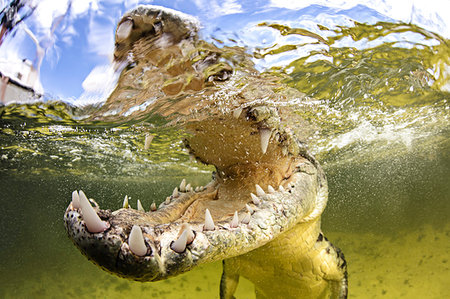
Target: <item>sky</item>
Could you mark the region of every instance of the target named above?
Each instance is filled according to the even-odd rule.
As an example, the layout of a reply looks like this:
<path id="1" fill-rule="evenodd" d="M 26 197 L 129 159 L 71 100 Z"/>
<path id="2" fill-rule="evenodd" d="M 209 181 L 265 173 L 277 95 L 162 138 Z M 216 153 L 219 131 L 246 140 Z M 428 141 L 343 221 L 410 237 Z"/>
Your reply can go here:
<path id="1" fill-rule="evenodd" d="M 172 1 L 100 0 L 28 0 L 29 6 L 36 6 L 34 14 L 18 26 L 13 34 L 8 36 L 0 49 L 0 60 L 13 62 L 27 58 L 37 65 L 36 55 L 37 47 L 26 31 L 30 31 L 34 34 L 45 54 L 40 69 L 40 79 L 45 92 L 53 97 L 80 103 L 87 102 L 93 97 L 104 97 L 114 85 L 115 79 L 110 63 L 112 58 L 115 28 L 118 21 L 124 13 L 140 4 L 160 5 L 174 9 L 196 16 L 202 24 L 204 36 L 212 35 L 219 36 L 224 32 L 237 32 L 247 46 L 260 46 L 274 38 L 269 31 L 259 31 L 247 25 L 253 21 L 269 20 L 275 15 L 284 19 L 288 25 L 290 21 L 303 19 L 302 27 L 308 29 L 309 20 L 313 27 L 318 21 L 325 26 L 331 17 L 340 16 L 339 20 L 332 19 L 334 23 L 348 23 L 350 19 L 371 23 L 381 20 L 411 22 L 450 38 L 450 0 L 336 0 L 332 1 L 318 0 L 252 0 L 176 0 Z M 0 8 L 5 7 L 11 0 L 0 0 Z"/>

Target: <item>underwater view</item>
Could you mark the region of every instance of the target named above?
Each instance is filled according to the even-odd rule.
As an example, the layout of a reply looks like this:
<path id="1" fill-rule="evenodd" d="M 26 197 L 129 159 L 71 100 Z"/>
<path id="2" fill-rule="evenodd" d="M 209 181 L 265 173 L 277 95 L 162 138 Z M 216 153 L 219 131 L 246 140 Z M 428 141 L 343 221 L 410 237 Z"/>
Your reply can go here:
<path id="1" fill-rule="evenodd" d="M 267 107 L 280 113 L 280 122 L 257 130 L 270 129 L 282 133 L 269 135 L 262 153 L 279 153 L 274 140 L 285 143 L 284 136 L 294 136 L 299 143 L 283 152 L 283 156 L 292 156 L 297 147 L 310 153 L 321 165 L 328 181 L 328 202 L 318 222 L 325 237 L 345 255 L 348 277 L 348 298 L 446 298 L 450 297 L 450 49 L 450 23 L 438 1 L 425 5 L 415 1 L 404 7 L 389 2 L 341 1 L 226 1 L 59 1 L 58 7 L 47 1 L 25 1 L 16 14 L 24 20 L 7 29 L 3 22 L 0 43 L 0 191 L 0 298 L 219 298 L 222 270 L 222 260 L 203 263 L 184 273 L 158 281 L 142 282 L 119 277 L 100 268 L 82 254 L 65 218 L 73 203 L 72 191 L 81 189 L 103 209 L 118 210 L 126 205 L 148 212 L 167 207 L 179 194 L 173 190 L 184 180 L 200 191 L 225 175 L 221 170 L 226 158 L 216 157 L 217 148 L 205 148 L 205 154 L 195 151 L 198 122 L 211 119 L 234 123 L 250 117 L 251 107 Z M 137 38 L 140 15 L 129 17 L 126 13 L 141 4 L 167 7 L 173 20 L 155 24 Z M 254 283 L 241 275 L 234 297 L 256 299 Z M 11 62 L 16 57 L 34 59 L 27 82 Z M 216 146 L 227 152 L 229 139 L 211 135 L 202 138 L 217 139 Z M 45 20 L 50 34 L 44 39 L 38 20 Z M 0 1 L 2 17 L 15 1 Z M 173 25 L 174 16 L 180 16 L 187 28 Z M 242 158 L 252 161 L 252 152 Z M 251 137 L 237 141 L 252 143 Z M 274 289 L 281 280 L 273 279 Z M 234 209 L 226 212 L 232 217 Z"/>

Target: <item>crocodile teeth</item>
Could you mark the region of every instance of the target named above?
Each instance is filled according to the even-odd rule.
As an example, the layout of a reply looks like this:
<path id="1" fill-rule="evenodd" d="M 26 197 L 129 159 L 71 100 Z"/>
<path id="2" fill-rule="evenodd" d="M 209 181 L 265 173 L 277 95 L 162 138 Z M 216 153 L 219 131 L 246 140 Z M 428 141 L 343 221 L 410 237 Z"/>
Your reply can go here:
<path id="1" fill-rule="evenodd" d="M 145 212 L 145 210 L 142 205 L 139 199 L 137 201 L 137 210 Z"/>
<path id="2" fill-rule="evenodd" d="M 237 211 L 235 211 L 233 218 L 230 223 L 230 228 L 234 228 L 238 227 L 239 223 L 239 220 Z"/>
<path id="3" fill-rule="evenodd" d="M 164 203 L 167 205 L 170 204 L 170 197 L 166 197 L 166 199 Z"/>
<path id="4" fill-rule="evenodd" d="M 171 247 L 171 249 L 178 253 L 181 253 L 185 251 L 188 238 L 188 230 L 184 230 L 181 235 L 180 235 L 176 241 L 172 242 Z"/>
<path id="5" fill-rule="evenodd" d="M 211 215 L 209 209 L 206 209 L 205 212 L 205 224 L 203 228 L 204 231 L 207 231 L 214 230 L 214 223 Z"/>
<path id="6" fill-rule="evenodd" d="M 284 192 L 285 190 L 283 186 L 281 184 L 279 187 L 279 191 Z"/>
<path id="7" fill-rule="evenodd" d="M 172 197 L 174 198 L 178 197 L 179 193 L 178 191 L 178 187 L 175 187 L 174 191 L 173 189 Z"/>
<path id="8" fill-rule="evenodd" d="M 86 225 L 89 232 L 96 233 L 102 232 L 106 230 L 109 226 L 106 222 L 102 221 L 95 211 L 93 207 L 92 207 L 83 191 L 80 190 L 79 193 L 80 204 L 82 215 Z"/>
<path id="9" fill-rule="evenodd" d="M 154 136 L 150 134 L 146 134 L 144 144 L 144 149 L 147 150 L 150 148 L 150 145 L 154 137 Z"/>
<path id="10" fill-rule="evenodd" d="M 156 211 L 157 209 L 155 202 L 153 202 L 150 207 L 151 212 L 152 211 Z"/>
<path id="11" fill-rule="evenodd" d="M 179 188 L 180 192 L 186 192 L 186 181 L 184 178 L 180 184 L 180 187 Z"/>
<path id="12" fill-rule="evenodd" d="M 133 22 L 131 20 L 127 20 L 125 21 L 119 25 L 116 31 L 117 40 L 123 40 L 127 38 L 130 34 L 133 26 Z"/>
<path id="13" fill-rule="evenodd" d="M 145 244 L 142 232 L 140 227 L 136 225 L 133 225 L 128 241 L 129 249 L 135 254 L 139 256 L 145 256 L 147 252 L 147 248 Z"/>
<path id="14" fill-rule="evenodd" d="M 200 190 L 199 186 L 198 185 L 195 189 L 195 192 L 199 192 Z"/>
<path id="15" fill-rule="evenodd" d="M 250 212 L 246 213 L 244 214 L 246 215 L 242 218 L 241 222 L 244 224 L 248 224 L 250 221 L 251 215 L 250 217 Z"/>
<path id="16" fill-rule="evenodd" d="M 238 108 L 234 110 L 233 113 L 233 117 L 237 119 L 238 119 L 242 112 L 242 108 Z"/>
<path id="17" fill-rule="evenodd" d="M 276 192 L 274 188 L 270 185 L 268 185 L 268 192 L 271 193 L 275 193 Z"/>
<path id="18" fill-rule="evenodd" d="M 252 201 L 255 205 L 259 205 L 261 202 L 261 201 L 255 194 L 251 193 L 250 193 L 252 200 Z"/>
<path id="19" fill-rule="evenodd" d="M 127 208 L 131 207 L 129 205 L 128 197 L 126 194 L 123 202 L 123 208 Z"/>
<path id="20" fill-rule="evenodd" d="M 259 130 L 261 141 L 261 149 L 263 154 L 265 154 L 267 150 L 271 134 L 271 130 L 269 129 L 261 129 Z"/>
<path id="21" fill-rule="evenodd" d="M 185 191 L 187 192 L 191 192 L 192 190 L 191 184 L 190 183 L 186 185 L 186 187 Z"/>
<path id="22" fill-rule="evenodd" d="M 187 244 L 191 244 L 193 241 L 195 237 L 195 236 L 189 224 L 185 223 L 183 223 L 181 227 L 182 232 L 183 231 L 187 231 Z"/>
<path id="23" fill-rule="evenodd" d="M 262 196 L 266 195 L 265 191 L 257 184 L 255 185 L 256 187 L 256 192 L 257 196 L 261 197 Z"/>
<path id="24" fill-rule="evenodd" d="M 75 191 L 73 191 L 72 196 L 72 207 L 76 209 L 79 209 L 80 207 L 80 202 L 78 193 L 75 189 Z"/>
<path id="25" fill-rule="evenodd" d="M 249 213 L 252 214 L 254 213 L 254 210 L 247 204 L 246 203 L 246 208 Z"/>

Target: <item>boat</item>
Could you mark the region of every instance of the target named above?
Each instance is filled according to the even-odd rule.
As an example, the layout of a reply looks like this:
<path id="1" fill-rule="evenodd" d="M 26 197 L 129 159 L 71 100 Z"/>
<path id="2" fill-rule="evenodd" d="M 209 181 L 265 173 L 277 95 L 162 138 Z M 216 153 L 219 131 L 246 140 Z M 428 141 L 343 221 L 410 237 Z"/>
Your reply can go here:
<path id="1" fill-rule="evenodd" d="M 13 62 L 5 60 L 0 60 L 0 105 L 5 105 L 16 102 L 25 103 L 40 99 L 43 95 L 43 89 L 39 79 L 39 73 L 33 65 L 31 61 L 27 59 L 24 59 L 18 62 Z"/>

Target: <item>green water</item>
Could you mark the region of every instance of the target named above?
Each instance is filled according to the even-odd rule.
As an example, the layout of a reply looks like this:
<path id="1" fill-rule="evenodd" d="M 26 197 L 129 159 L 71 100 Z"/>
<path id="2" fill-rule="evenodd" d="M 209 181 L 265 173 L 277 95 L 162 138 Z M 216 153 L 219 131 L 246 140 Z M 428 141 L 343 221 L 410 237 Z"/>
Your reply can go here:
<path id="1" fill-rule="evenodd" d="M 329 47 L 327 52 L 311 53 L 310 57 L 319 54 L 334 58 L 332 62 L 326 59 L 293 59 L 287 67 L 268 70 L 271 75 L 279 76 L 281 81 L 315 99 L 314 104 L 295 103 L 298 116 L 317 127 L 309 137 L 310 149 L 318 158 L 327 173 L 330 191 L 329 202 L 322 221 L 323 230 L 330 240 L 345 252 L 349 271 L 349 298 L 449 298 L 450 208 L 450 170 L 449 93 L 442 87 L 448 83 L 445 74 L 433 77 L 430 70 L 448 65 L 449 41 L 414 26 L 385 23 L 374 26 L 356 24 L 352 27 L 335 29 L 333 35 L 325 40 Z M 161 202 L 184 177 L 195 186 L 209 182 L 212 168 L 191 162 L 180 141 L 184 134 L 175 128 L 162 126 L 163 121 L 150 116 L 141 121 L 137 120 L 112 123 L 91 123 L 80 121 L 80 116 L 95 111 L 95 107 L 76 108 L 57 101 L 42 104 L 12 105 L 0 108 L 0 189 L 2 193 L 0 215 L 0 298 L 125 298 L 135 296 L 146 298 L 218 298 L 221 263 L 206 265 L 175 278 L 155 283 L 138 283 L 118 278 L 99 269 L 83 257 L 67 237 L 62 219 L 73 190 L 82 189 L 103 207 L 118 209 L 125 195 L 131 196 L 131 205 L 135 207 L 138 198 L 147 210 L 154 200 Z M 422 36 L 422 40 L 405 48 L 388 43 L 362 49 L 333 46 L 337 40 L 350 36 L 356 42 L 362 38 L 375 39 L 401 32 L 413 32 Z M 236 298 L 254 298 L 252 284 L 242 278 Z M 298 46 L 278 49 L 258 49 L 253 56 L 278 55 Z M 155 135 L 151 148 L 144 150 L 144 135 L 149 132 Z M 306 32 L 284 29 L 280 34 L 297 34 Z"/>
<path id="2" fill-rule="evenodd" d="M 407 153 L 402 157 L 394 157 L 370 163 L 350 163 L 341 167 L 326 169 L 330 186 L 330 201 L 323 218 L 323 230 L 330 239 L 345 252 L 349 268 L 350 298 L 443 298 L 448 294 L 450 235 L 448 216 L 450 205 L 448 177 L 450 159 L 447 146 L 432 153 Z M 131 202 L 135 207 L 135 200 L 140 199 L 147 209 L 154 198 L 163 199 L 182 178 L 167 170 L 157 175 L 141 177 L 86 177 L 82 175 L 61 174 L 57 176 L 48 174 L 24 175 L 3 172 L 0 186 L 3 191 L 0 222 L 1 226 L 1 246 L 0 275 L 1 279 L 0 298 L 57 298 L 66 297 L 93 298 L 119 298 L 135 296 L 169 298 L 217 298 L 221 271 L 221 263 L 203 266 L 179 277 L 156 283 L 137 283 L 118 278 L 99 269 L 82 256 L 67 237 L 62 222 L 62 215 L 70 200 L 71 191 L 81 187 L 89 194 L 93 195 L 100 205 L 116 209 L 120 206 L 125 193 L 132 197 Z M 204 185 L 209 179 L 209 175 L 186 171 L 183 176 L 196 185 Z M 253 286 L 242 278 L 237 298 L 253 298 Z"/>

